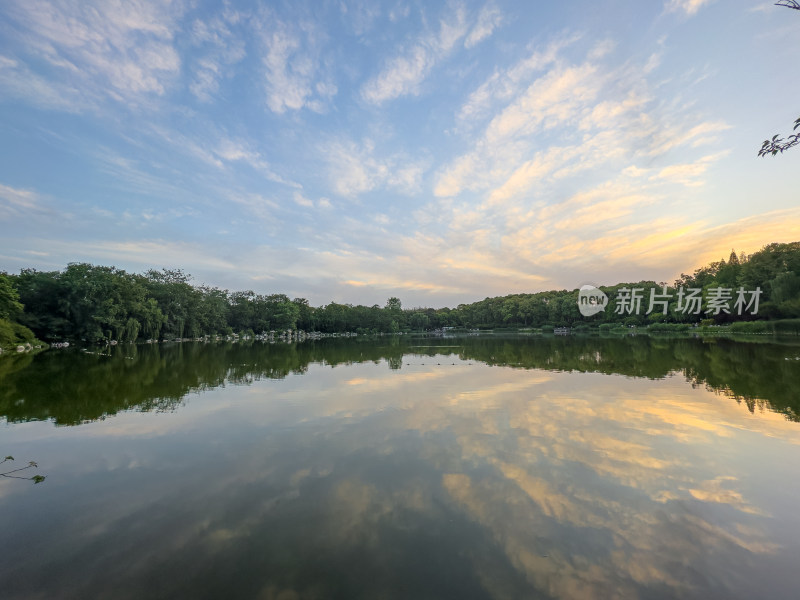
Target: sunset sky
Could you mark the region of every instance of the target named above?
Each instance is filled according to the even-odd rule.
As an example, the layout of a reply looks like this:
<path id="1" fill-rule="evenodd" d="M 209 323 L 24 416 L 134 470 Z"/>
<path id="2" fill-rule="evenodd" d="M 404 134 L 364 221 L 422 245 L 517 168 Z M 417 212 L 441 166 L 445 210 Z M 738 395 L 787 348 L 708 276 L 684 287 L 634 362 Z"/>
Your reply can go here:
<path id="1" fill-rule="evenodd" d="M 0 4 L 0 271 L 62 269 L 68 262 L 90 262 L 140 272 L 152 268 L 183 268 L 199 284 L 308 298 L 314 306 L 332 301 L 382 305 L 389 296 L 399 296 L 405 306 L 453 306 L 491 296 L 650 279 L 664 282 L 735 250 L 753 252 L 768 242 L 800 241 L 800 147 L 774 158 L 755 156 L 764 138 L 788 133 L 800 112 L 800 12 L 766 2 L 709 0 L 532 2 L 320 1 L 276 3 L 139 0 L 6 0 Z"/>

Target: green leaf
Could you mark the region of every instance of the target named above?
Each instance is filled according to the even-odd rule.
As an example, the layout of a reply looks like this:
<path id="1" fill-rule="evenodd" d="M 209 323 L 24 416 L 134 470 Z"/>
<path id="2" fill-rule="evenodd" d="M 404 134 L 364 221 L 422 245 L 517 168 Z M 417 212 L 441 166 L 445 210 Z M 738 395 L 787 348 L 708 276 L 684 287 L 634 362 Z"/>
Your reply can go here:
<path id="1" fill-rule="evenodd" d="M 30 478 L 33 480 L 34 484 L 37 484 L 43 482 L 46 478 L 46 476 L 36 475 Z"/>

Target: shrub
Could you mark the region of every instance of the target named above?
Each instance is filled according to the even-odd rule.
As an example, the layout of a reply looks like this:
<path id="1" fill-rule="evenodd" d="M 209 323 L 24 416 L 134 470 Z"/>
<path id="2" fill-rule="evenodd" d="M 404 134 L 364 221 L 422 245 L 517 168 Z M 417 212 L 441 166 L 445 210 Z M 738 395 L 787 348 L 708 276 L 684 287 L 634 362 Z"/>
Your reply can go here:
<path id="1" fill-rule="evenodd" d="M 652 332 L 679 332 L 688 331 L 690 325 L 683 323 L 653 323 L 648 326 L 648 330 Z"/>
<path id="2" fill-rule="evenodd" d="M 783 333 L 800 334 L 800 318 L 793 319 L 786 319 L 775 321 L 773 322 L 774 328 L 773 330 L 777 333 Z"/>
<path id="3" fill-rule="evenodd" d="M 29 343 L 33 345 L 39 343 L 34 334 L 31 330 L 17 323 L 14 323 L 0 318 L 0 347 L 10 347 Z"/>
<path id="4" fill-rule="evenodd" d="M 763 321 L 753 321 L 749 322 L 743 321 L 732 323 L 730 327 L 732 332 L 739 333 L 748 333 L 755 334 L 771 332 L 774 330 L 770 322 Z"/>

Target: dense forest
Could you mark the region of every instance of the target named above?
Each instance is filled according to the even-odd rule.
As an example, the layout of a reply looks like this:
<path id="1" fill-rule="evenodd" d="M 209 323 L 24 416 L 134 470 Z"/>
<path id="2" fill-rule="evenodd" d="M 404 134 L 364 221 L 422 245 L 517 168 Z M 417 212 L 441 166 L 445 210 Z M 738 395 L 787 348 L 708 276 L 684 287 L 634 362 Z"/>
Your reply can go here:
<path id="1" fill-rule="evenodd" d="M 47 342 L 66 341 L 93 343 L 114 340 L 121 342 L 199 337 L 209 335 L 260 334 L 271 331 L 299 330 L 327 333 L 390 333 L 439 329 L 449 327 L 474 329 L 521 328 L 650 326 L 654 328 L 678 328 L 700 323 L 705 325 L 734 323 L 744 331 L 770 331 L 768 323 L 785 323 L 790 331 L 798 328 L 800 315 L 800 242 L 771 244 L 748 256 L 731 252 L 730 256 L 683 275 L 671 285 L 650 280 L 599 287 L 608 297 L 607 309 L 588 318 L 578 310 L 578 290 L 560 290 L 489 298 L 454 308 L 403 308 L 399 298 L 390 298 L 383 307 L 334 303 L 312 308 L 307 300 L 277 293 L 265 295 L 247 291 L 232 292 L 214 287 L 193 285 L 191 277 L 180 270 L 152 270 L 140 275 L 112 267 L 73 262 L 61 271 L 22 270 L 19 274 L 0 273 L 0 346 L 33 343 L 39 339 Z M 760 291 L 758 310 L 751 304 L 748 311 L 735 310 L 736 290 Z M 689 311 L 674 301 L 681 289 L 702 291 L 702 302 Z M 636 288 L 642 290 L 641 310 L 619 310 L 621 297 Z M 653 290 L 674 300 L 662 310 L 648 310 L 648 295 Z M 722 308 L 710 301 L 720 289 L 727 290 L 731 300 Z"/>

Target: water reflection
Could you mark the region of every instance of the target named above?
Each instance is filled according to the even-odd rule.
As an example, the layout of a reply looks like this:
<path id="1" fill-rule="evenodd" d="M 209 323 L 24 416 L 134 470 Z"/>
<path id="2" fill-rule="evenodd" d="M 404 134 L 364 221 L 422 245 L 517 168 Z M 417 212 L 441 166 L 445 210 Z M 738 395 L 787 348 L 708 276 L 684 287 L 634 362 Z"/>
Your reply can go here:
<path id="1" fill-rule="evenodd" d="M 750 413 L 728 397 L 672 374 L 677 356 L 692 356 L 695 383 L 719 384 L 727 345 L 710 346 L 690 340 L 472 340 L 446 349 L 334 342 L 326 346 L 182 347 L 144 348 L 134 360 L 77 356 L 50 359 L 53 378 L 58 360 L 77 361 L 62 371 L 61 393 L 78 394 L 69 374 L 83 363 L 99 370 L 111 368 L 120 380 L 81 388 L 99 401 L 56 413 L 56 403 L 39 405 L 31 418 L 62 418 L 62 424 L 95 418 L 109 409 L 183 407 L 170 412 L 122 412 L 114 418 L 60 429 L 45 421 L 5 425 L 2 441 L 49 466 L 46 486 L 0 486 L 0 526 L 0 541 L 16 551 L 0 562 L 0 587 L 12 597 L 225 598 L 796 598 L 800 548 L 800 522 L 795 505 L 800 489 L 800 437 L 795 423 L 772 411 Z M 49 389 L 23 368 L 11 374 L 17 394 Z M 758 365 L 778 364 L 793 348 L 765 345 Z M 114 405 L 108 397 L 125 391 L 127 400 Z M 649 352 L 652 362 L 642 361 L 635 349 Z"/>
<path id="2" fill-rule="evenodd" d="M 0 361 L 0 415 L 12 422 L 50 419 L 59 425 L 75 425 L 126 410 L 173 410 L 187 394 L 231 384 L 249 384 L 265 378 L 274 379 L 306 372 L 312 363 L 334 366 L 368 362 L 384 362 L 398 371 L 410 359 L 422 364 L 426 356 L 445 366 L 455 358 L 518 368 L 602 373 L 661 379 L 676 371 L 692 382 L 729 395 L 752 411 L 768 409 L 783 413 L 791 420 L 800 420 L 800 393 L 796 390 L 800 377 L 800 344 L 754 343 L 686 338 L 630 337 L 626 338 L 465 336 L 461 338 L 392 338 L 379 340 L 323 340 L 294 344 L 188 344 L 113 347 L 105 353 L 51 352 L 33 356 L 8 357 Z"/>

